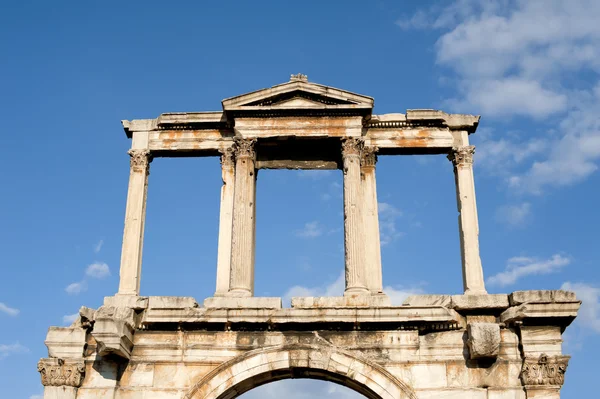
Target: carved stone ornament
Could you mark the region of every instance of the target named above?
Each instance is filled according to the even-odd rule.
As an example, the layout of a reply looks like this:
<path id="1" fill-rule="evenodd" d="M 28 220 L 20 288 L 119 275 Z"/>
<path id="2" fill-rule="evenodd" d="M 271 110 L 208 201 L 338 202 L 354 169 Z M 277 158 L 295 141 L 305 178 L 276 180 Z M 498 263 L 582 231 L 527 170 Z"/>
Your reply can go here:
<path id="1" fill-rule="evenodd" d="M 290 78 L 290 81 L 308 81 L 308 76 L 300 73 L 297 74 L 292 74 Z"/>
<path id="2" fill-rule="evenodd" d="M 455 166 L 459 166 L 470 165 L 473 163 L 473 156 L 475 152 L 475 146 L 465 146 L 461 147 L 457 147 L 453 148 L 448 156 L 448 158 Z"/>
<path id="3" fill-rule="evenodd" d="M 532 358 L 525 358 L 521 374 L 521 378 L 524 385 L 563 385 L 564 381 L 564 377 L 570 357 L 568 356 L 558 356 L 550 357 L 543 353 L 538 359 Z"/>
<path id="4" fill-rule="evenodd" d="M 223 167 L 230 167 L 234 165 L 235 158 L 234 149 L 233 147 L 226 147 L 228 148 L 218 150 L 221 154 L 220 162 Z"/>
<path id="5" fill-rule="evenodd" d="M 352 156 L 358 156 L 360 157 L 363 151 L 364 146 L 364 142 L 362 139 L 354 138 L 347 138 L 342 141 L 342 153 L 343 157 Z"/>
<path id="6" fill-rule="evenodd" d="M 240 158 L 244 157 L 255 159 L 255 153 L 254 146 L 256 142 L 256 139 L 244 139 L 235 137 L 234 140 L 235 146 L 235 150 L 234 148 L 236 158 Z"/>
<path id="7" fill-rule="evenodd" d="M 376 147 L 367 147 L 365 146 L 362 151 L 361 166 L 365 167 L 373 167 L 376 165 L 378 148 Z"/>
<path id="8" fill-rule="evenodd" d="M 80 387 L 83 381 L 85 370 L 84 360 L 79 360 L 75 362 L 65 362 L 64 360 L 52 358 L 53 359 L 43 359 L 38 362 L 38 370 L 41 376 L 41 381 L 43 386 L 63 386 Z"/>
<path id="9" fill-rule="evenodd" d="M 142 172 L 145 170 L 147 173 L 149 168 L 148 169 L 149 164 L 152 160 L 152 155 L 149 150 L 145 149 L 141 150 L 132 150 L 127 151 L 130 156 L 130 165 L 132 170 L 138 172 Z"/>

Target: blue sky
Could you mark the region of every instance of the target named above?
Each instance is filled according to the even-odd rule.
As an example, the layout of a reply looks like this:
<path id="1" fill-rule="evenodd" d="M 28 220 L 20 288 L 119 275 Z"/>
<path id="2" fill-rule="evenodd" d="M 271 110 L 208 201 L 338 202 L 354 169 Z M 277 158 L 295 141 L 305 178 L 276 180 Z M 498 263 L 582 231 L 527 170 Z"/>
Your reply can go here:
<path id="1" fill-rule="evenodd" d="M 375 97 L 375 113 L 405 112 L 406 108 L 432 108 L 483 115 L 480 127 L 471 140 L 477 147 L 475 168 L 483 268 L 490 293 L 526 289 L 573 289 L 585 301 L 577 321 L 567 330 L 565 352 L 572 355 L 562 397 L 592 397 L 600 347 L 599 201 L 600 197 L 600 79 L 600 3 L 591 0 L 410 2 L 380 0 L 372 2 L 241 2 L 101 2 L 14 2 L 0 6 L 0 112 L 3 122 L 3 150 L 0 159 L 0 384 L 3 398 L 33 399 L 42 393 L 35 362 L 47 354 L 43 341 L 49 325 L 67 325 L 80 306 L 99 307 L 104 297 L 116 293 L 128 174 L 128 142 L 120 124 L 120 119 L 153 118 L 164 112 L 219 110 L 221 99 L 288 81 L 290 73 L 305 73 L 311 81 Z M 259 171 L 257 202 L 256 294 L 289 297 L 293 295 L 338 295 L 342 288 L 343 252 L 341 172 Z M 452 166 L 443 156 L 380 158 L 377 171 L 385 287 L 396 302 L 409 293 L 461 293 L 461 275 Z M 155 160 L 151 166 L 142 285 L 142 295 L 185 295 L 201 300 L 214 292 L 220 177 L 218 158 Z M 250 391 L 243 399 L 286 397 L 293 399 L 310 397 L 353 398 L 357 395 L 323 382 L 283 381 Z"/>

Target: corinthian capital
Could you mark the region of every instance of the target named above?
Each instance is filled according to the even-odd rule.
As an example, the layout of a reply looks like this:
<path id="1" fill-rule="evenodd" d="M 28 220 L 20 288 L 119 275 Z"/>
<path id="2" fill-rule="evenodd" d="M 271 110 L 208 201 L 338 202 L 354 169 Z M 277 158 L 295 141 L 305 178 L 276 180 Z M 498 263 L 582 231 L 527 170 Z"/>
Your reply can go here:
<path id="1" fill-rule="evenodd" d="M 152 160 L 152 155 L 149 150 L 145 149 L 132 149 L 127 152 L 130 156 L 130 166 L 133 171 L 140 172 L 144 171 L 148 172 L 148 168 L 149 164 Z"/>
<path id="2" fill-rule="evenodd" d="M 234 153 L 234 148 L 232 147 L 228 147 L 226 148 L 218 150 L 221 154 L 220 162 L 221 162 L 222 167 L 230 167 L 234 165 L 235 154 Z"/>
<path id="3" fill-rule="evenodd" d="M 461 147 L 456 147 L 452 149 L 448 156 L 448 158 L 455 166 L 459 166 L 470 165 L 473 163 L 473 156 L 475 152 L 475 146 L 465 146 Z"/>
<path id="4" fill-rule="evenodd" d="M 361 157 L 361 166 L 366 167 L 373 167 L 376 165 L 377 159 L 377 153 L 379 149 L 376 147 L 369 147 L 365 146 L 363 149 Z"/>
<path id="5" fill-rule="evenodd" d="M 233 139 L 235 144 L 235 150 L 234 148 L 236 158 L 242 158 L 242 157 L 255 159 L 255 151 L 254 147 L 257 139 L 245 139 L 237 137 Z"/>
<path id="6" fill-rule="evenodd" d="M 63 386 L 80 387 L 82 383 L 85 372 L 85 366 L 83 360 L 70 361 L 66 362 L 63 359 L 49 358 L 40 360 L 37 367 L 39 372 L 40 372 L 42 385 L 47 386 Z"/>
<path id="7" fill-rule="evenodd" d="M 342 153 L 343 157 L 352 156 L 361 156 L 364 146 L 364 140 L 357 138 L 347 138 L 342 141 Z"/>
<path id="8" fill-rule="evenodd" d="M 570 356 L 556 356 L 550 357 L 543 353 L 539 358 L 535 358 L 525 357 L 523 364 L 523 368 L 521 374 L 521 378 L 524 385 L 564 385 L 564 378 Z"/>

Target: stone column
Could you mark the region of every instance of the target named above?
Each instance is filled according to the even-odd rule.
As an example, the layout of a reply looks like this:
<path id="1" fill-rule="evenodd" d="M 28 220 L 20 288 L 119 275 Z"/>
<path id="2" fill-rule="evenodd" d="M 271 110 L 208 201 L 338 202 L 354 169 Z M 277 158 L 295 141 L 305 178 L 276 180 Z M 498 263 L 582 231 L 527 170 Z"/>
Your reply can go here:
<path id="1" fill-rule="evenodd" d="M 153 157 L 148 149 L 132 150 L 128 152 L 130 156 L 130 174 L 126 209 L 124 233 L 121 258 L 120 273 L 119 295 L 139 295 L 140 287 L 142 256 L 146 207 L 149 165 Z"/>
<path id="2" fill-rule="evenodd" d="M 54 358 L 41 359 L 38 363 L 38 371 L 40 372 L 42 385 L 44 386 L 44 399 L 75 399 L 77 395 L 77 390 L 82 384 L 85 372 L 85 365 L 83 359 L 79 360 L 66 360 Z"/>
<path id="3" fill-rule="evenodd" d="M 376 188 L 375 167 L 377 160 L 377 153 L 378 149 L 375 147 L 364 147 L 361 160 L 361 171 L 363 194 L 363 203 L 365 234 L 364 233 L 367 288 L 374 294 L 383 293 L 380 236 L 378 216 L 378 205 Z"/>
<path id="4" fill-rule="evenodd" d="M 464 290 L 465 294 L 487 294 L 485 289 L 483 273 L 479 250 L 479 243 L 478 238 L 479 232 L 474 183 L 473 168 L 473 155 L 475 151 L 475 146 L 461 146 L 463 147 L 453 148 L 448 157 L 454 165 L 456 187 L 457 203 L 459 215 L 459 230 L 462 262 Z"/>
<path id="5" fill-rule="evenodd" d="M 235 161 L 233 148 L 230 147 L 222 150 L 221 161 L 223 185 L 221 191 L 220 215 L 219 224 L 218 251 L 216 289 L 215 296 L 224 296 L 230 290 L 230 275 L 232 248 L 232 236 L 233 214 L 235 179 Z"/>
<path id="6" fill-rule="evenodd" d="M 344 295 L 367 294 L 369 291 L 367 287 L 367 278 L 365 264 L 365 247 L 364 240 L 365 234 L 362 206 L 361 167 L 361 155 L 364 144 L 361 139 L 349 138 L 342 142 L 343 169 L 344 213 L 345 253 L 345 267 L 346 287 Z"/>
<path id="7" fill-rule="evenodd" d="M 235 183 L 233 213 L 230 288 L 228 295 L 245 297 L 253 296 L 254 282 L 255 225 L 255 202 L 256 180 L 255 157 L 254 145 L 256 140 L 252 139 L 235 139 Z"/>

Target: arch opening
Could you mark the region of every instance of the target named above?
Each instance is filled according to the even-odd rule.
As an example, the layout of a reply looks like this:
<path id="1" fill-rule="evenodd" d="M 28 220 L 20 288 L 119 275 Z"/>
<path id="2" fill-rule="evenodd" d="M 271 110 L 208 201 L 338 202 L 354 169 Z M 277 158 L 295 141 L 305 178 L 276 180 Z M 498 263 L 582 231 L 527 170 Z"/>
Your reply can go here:
<path id="1" fill-rule="evenodd" d="M 183 399 L 234 399 L 254 388 L 268 383 L 293 378 L 305 378 L 329 381 L 349 388 L 370 399 L 417 399 L 413 390 L 382 367 L 361 356 L 333 346 L 305 346 L 297 344 L 289 346 L 265 348 L 247 352 L 220 365 L 193 385 Z"/>
<path id="2" fill-rule="evenodd" d="M 267 372 L 244 381 L 225 392 L 216 399 L 234 399 L 240 397 L 245 398 L 244 394 L 254 389 L 264 385 L 289 379 L 304 379 L 319 380 L 328 382 L 343 386 L 361 395 L 367 399 L 382 399 L 381 397 L 366 386 L 359 383 L 347 377 L 342 376 L 326 371 L 316 369 L 304 368 L 293 368 L 285 370 L 278 370 L 275 372 Z"/>

